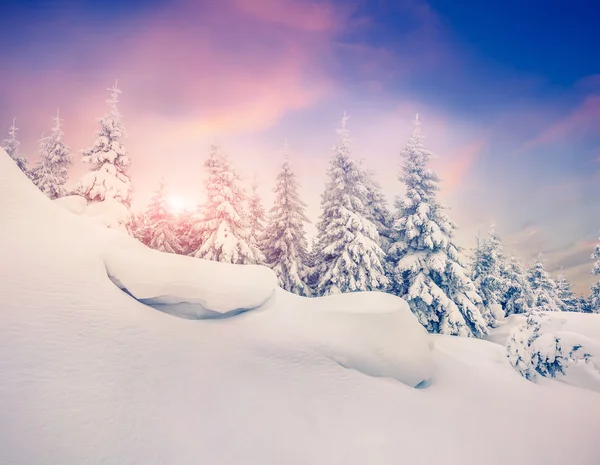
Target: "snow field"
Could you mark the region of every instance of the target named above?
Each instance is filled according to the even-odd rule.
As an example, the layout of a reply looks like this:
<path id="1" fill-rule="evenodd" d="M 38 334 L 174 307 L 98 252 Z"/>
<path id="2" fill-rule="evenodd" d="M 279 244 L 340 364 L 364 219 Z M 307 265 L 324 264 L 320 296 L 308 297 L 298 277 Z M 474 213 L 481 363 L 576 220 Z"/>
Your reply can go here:
<path id="1" fill-rule="evenodd" d="M 278 290 L 256 309 L 234 317 L 199 321 L 172 317 L 139 302 L 115 286 L 106 273 L 111 254 L 130 248 L 129 237 L 69 212 L 40 193 L 4 153 L 0 154 L 0 463 L 12 465 L 51 464 L 71 465 L 128 464 L 295 465 L 433 464 L 490 465 L 594 465 L 600 462 L 600 394 L 548 379 L 536 385 L 521 377 L 507 362 L 504 347 L 488 341 L 447 336 L 428 336 L 413 328 L 414 319 L 399 299 L 376 293 L 347 295 L 308 300 Z M 143 251 L 132 251 L 131 261 L 142 260 L 133 277 L 117 271 L 113 279 L 135 282 L 142 289 L 164 289 L 174 296 L 183 291 L 171 282 L 161 283 L 144 269 L 163 260 Z M 415 389 L 397 380 L 411 372 L 415 382 L 428 352 L 433 370 L 428 389 Z"/>

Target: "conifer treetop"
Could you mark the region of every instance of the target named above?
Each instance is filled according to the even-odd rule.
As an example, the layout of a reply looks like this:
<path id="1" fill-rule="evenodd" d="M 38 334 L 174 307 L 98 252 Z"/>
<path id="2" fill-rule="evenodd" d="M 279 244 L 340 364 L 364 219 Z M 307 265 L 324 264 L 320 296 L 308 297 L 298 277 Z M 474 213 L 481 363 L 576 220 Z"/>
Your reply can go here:
<path id="1" fill-rule="evenodd" d="M 84 162 L 92 165 L 91 171 L 82 177 L 74 192 L 85 197 L 90 201 L 103 201 L 109 198 L 113 198 L 128 207 L 131 199 L 131 181 L 127 173 L 130 163 L 128 152 L 123 142 L 126 137 L 125 129 L 117 105 L 120 92 L 116 81 L 114 86 L 108 89 L 111 97 L 106 101 L 109 107 L 109 112 L 100 119 L 100 129 L 96 132 L 97 137 L 92 146 L 80 152 Z"/>
<path id="2" fill-rule="evenodd" d="M 118 87 L 118 78 L 112 87 L 107 89 L 110 93 L 110 98 L 106 100 L 107 105 L 108 104 L 112 114 L 115 116 L 120 116 L 117 105 L 119 101 L 119 96 L 122 92 Z"/>
<path id="3" fill-rule="evenodd" d="M 26 175 L 31 176 L 27 169 L 27 161 L 25 157 L 19 156 L 20 143 L 17 138 L 17 133 L 19 129 L 16 126 L 16 118 L 14 118 L 13 122 L 9 128 L 9 138 L 2 141 L 1 146 L 14 161 L 17 165 Z"/>
<path id="4" fill-rule="evenodd" d="M 16 118 L 17 117 L 13 118 L 13 122 L 9 128 L 9 134 L 12 140 L 16 139 L 17 133 L 19 129 L 16 126 Z"/>
<path id="5" fill-rule="evenodd" d="M 54 123 L 50 136 L 41 136 L 39 153 L 40 159 L 34 168 L 30 171 L 30 176 L 34 184 L 51 199 L 55 199 L 64 196 L 66 193 L 64 186 L 68 179 L 68 170 L 72 162 L 71 152 L 68 146 L 64 143 L 63 139 L 62 122 L 58 109 L 57 114 L 53 118 Z"/>

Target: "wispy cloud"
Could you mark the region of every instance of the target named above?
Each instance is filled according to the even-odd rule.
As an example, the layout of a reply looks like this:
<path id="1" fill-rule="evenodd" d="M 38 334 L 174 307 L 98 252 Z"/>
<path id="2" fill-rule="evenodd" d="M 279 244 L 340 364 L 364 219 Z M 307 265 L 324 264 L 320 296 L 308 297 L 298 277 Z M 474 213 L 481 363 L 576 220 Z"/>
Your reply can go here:
<path id="1" fill-rule="evenodd" d="M 72 102 L 78 113 L 87 112 L 90 102 L 118 76 L 126 93 L 126 107 L 134 116 L 154 114 L 170 116 L 171 120 L 199 120 L 198 129 L 209 126 L 211 130 L 259 129 L 273 123 L 283 112 L 308 106 L 334 92 L 332 79 L 325 64 L 331 51 L 333 37 L 347 16 L 332 3 L 318 3 L 307 9 L 297 0 L 246 2 L 227 0 L 216 5 L 187 2 L 169 3 L 137 20 L 135 26 L 117 25 L 110 35 L 98 41 L 92 26 L 88 31 L 74 25 L 68 33 L 73 41 L 73 54 L 81 54 L 81 44 L 90 43 L 84 65 L 67 59 L 56 67 L 48 67 L 41 63 L 43 74 L 16 65 L 10 70 L 13 78 L 19 77 L 19 85 L 12 89 L 12 95 L 3 95 L 7 105 L 22 112 L 41 113 L 33 109 L 49 101 Z"/>
<path id="2" fill-rule="evenodd" d="M 547 250 L 547 239 L 542 229 L 538 224 L 530 223 L 526 224 L 520 229 L 508 235 L 504 238 L 505 246 L 509 251 L 514 251 L 527 264 L 540 253 L 545 253 Z"/>
<path id="3" fill-rule="evenodd" d="M 580 138 L 600 128 L 600 94 L 592 94 L 585 97 L 583 101 L 572 111 L 567 115 L 555 122 L 541 133 L 524 144 L 524 149 L 530 149 L 545 145 L 559 141 L 564 141 L 568 138 L 572 141 Z"/>

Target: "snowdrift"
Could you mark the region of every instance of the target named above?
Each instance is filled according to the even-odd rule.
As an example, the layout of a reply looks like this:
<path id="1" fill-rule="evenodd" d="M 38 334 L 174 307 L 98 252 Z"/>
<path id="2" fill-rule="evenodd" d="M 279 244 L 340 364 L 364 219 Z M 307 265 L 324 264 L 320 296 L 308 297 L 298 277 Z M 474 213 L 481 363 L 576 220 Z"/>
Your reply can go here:
<path id="1" fill-rule="evenodd" d="M 265 267 L 249 265 L 241 266 L 195 259 L 189 257 L 158 252 L 150 249 L 136 240 L 126 237 L 111 246 L 103 256 L 109 276 L 118 287 L 126 291 L 138 300 L 168 313 L 185 318 L 210 318 L 233 315 L 256 308 L 271 298 L 277 286 L 277 279 L 273 271 Z"/>
<path id="2" fill-rule="evenodd" d="M 374 293 L 305 300 L 276 289 L 262 305 L 232 318 L 196 320 L 176 318 L 138 302 L 133 293 L 152 300 L 162 295 L 181 296 L 192 289 L 143 283 L 158 277 L 151 271 L 129 276 L 111 257 L 129 239 L 118 231 L 98 227 L 98 223 L 72 213 L 41 195 L 4 153 L 0 155 L 0 463 L 14 465 L 49 464 L 72 465 L 92 464 L 331 465 L 507 464 L 588 465 L 599 463 L 600 395 L 551 380 L 543 385 L 532 384 L 517 374 L 507 362 L 503 346 L 482 340 L 426 336 L 399 299 Z M 131 258 L 145 268 L 152 259 L 137 250 Z M 429 388 L 416 390 L 410 385 L 431 374 Z M 243 304 L 257 303 L 265 296 L 257 294 Z M 215 295 L 197 304 L 210 308 Z M 130 296 L 113 283 L 127 284 Z M 217 312 L 240 305 L 231 302 Z"/>
<path id="3" fill-rule="evenodd" d="M 299 296 L 278 289 L 268 309 L 260 317 L 261 337 L 268 341 L 283 328 L 285 336 L 296 343 L 301 340 L 306 346 L 315 348 L 318 352 L 329 357 L 343 367 L 355 369 L 368 375 L 393 378 L 411 386 L 426 387 L 434 371 L 432 353 L 433 341 L 411 312 L 406 302 L 394 296 L 378 292 L 370 292 L 335 295 L 313 299 Z"/>
<path id="4" fill-rule="evenodd" d="M 541 377 L 552 378 L 564 383 L 600 392 L 600 315 L 565 312 L 541 312 L 528 315 L 512 315 L 504 321 L 490 335 L 490 339 L 505 345 L 509 359 L 517 371 L 530 380 L 539 382 Z"/>

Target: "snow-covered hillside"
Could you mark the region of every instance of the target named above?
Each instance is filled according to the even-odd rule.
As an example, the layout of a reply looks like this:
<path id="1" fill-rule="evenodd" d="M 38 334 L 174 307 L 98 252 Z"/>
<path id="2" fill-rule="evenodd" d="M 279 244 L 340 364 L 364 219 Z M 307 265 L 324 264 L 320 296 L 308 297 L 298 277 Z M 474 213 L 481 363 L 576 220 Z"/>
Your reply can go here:
<path id="1" fill-rule="evenodd" d="M 225 265 L 151 251 L 119 231 L 105 228 L 100 222 L 70 212 L 38 191 L 4 152 L 0 155 L 0 464 L 15 465 L 48 464 L 72 465 L 95 464 L 242 464 L 246 465 L 315 464 L 462 464 L 600 464 L 600 394 L 550 380 L 539 385 L 522 378 L 507 362 L 504 346 L 493 342 L 446 336 L 428 336 L 400 298 L 378 293 L 352 294 L 307 300 L 276 288 L 273 273 L 261 267 Z"/>

